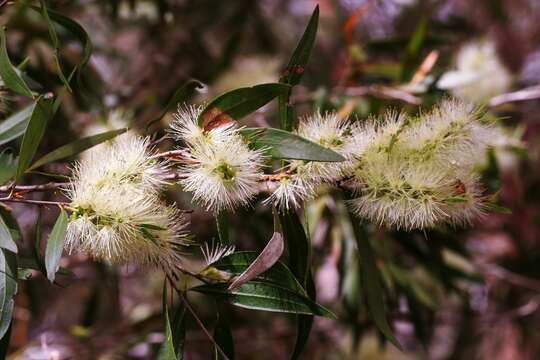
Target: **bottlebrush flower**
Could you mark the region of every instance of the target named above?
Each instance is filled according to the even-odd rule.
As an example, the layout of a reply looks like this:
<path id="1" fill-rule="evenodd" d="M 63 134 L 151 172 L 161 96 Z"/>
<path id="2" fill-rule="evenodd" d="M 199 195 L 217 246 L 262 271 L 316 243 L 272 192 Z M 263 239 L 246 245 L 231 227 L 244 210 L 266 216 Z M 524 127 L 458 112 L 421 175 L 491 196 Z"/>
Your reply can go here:
<path id="1" fill-rule="evenodd" d="M 176 115 L 176 121 L 171 124 L 172 133 L 175 138 L 185 143 L 189 160 L 180 167 L 179 173 L 182 178 L 179 182 L 185 190 L 193 193 L 194 200 L 202 205 L 208 210 L 216 212 L 225 209 L 233 209 L 239 206 L 246 205 L 258 192 L 264 159 L 263 152 L 258 150 L 251 150 L 238 131 L 234 123 L 225 124 L 206 131 L 199 127 L 197 121 L 202 109 L 202 107 L 181 107 Z"/>
<path id="2" fill-rule="evenodd" d="M 336 181 L 346 175 L 353 163 L 350 161 L 354 154 L 357 143 L 353 140 L 352 125 L 348 119 L 339 119 L 336 113 L 331 113 L 321 114 L 318 112 L 313 115 L 305 118 L 301 120 L 296 133 L 303 137 L 340 154 L 347 160 L 342 162 L 305 162 L 304 167 L 304 171 L 310 175 L 315 180 L 330 182 Z"/>
<path id="3" fill-rule="evenodd" d="M 117 137 L 106 146 L 97 148 L 90 151 L 87 154 L 74 168 L 74 175 L 78 182 L 84 183 L 87 186 L 125 185 L 132 186 L 142 191 L 147 191 L 156 192 L 165 184 L 164 177 L 166 173 L 166 167 L 163 163 L 151 158 L 152 153 L 149 149 L 148 143 L 148 139 L 140 137 L 131 133 L 126 133 Z"/>
<path id="4" fill-rule="evenodd" d="M 189 146 L 190 161 L 179 168 L 179 173 L 183 179 L 179 181 L 185 190 L 193 193 L 193 198 L 207 209 L 217 212 L 224 209 L 233 209 L 238 206 L 245 205 L 257 194 L 262 173 L 264 157 L 261 151 L 251 150 L 237 132 L 232 132 L 228 140 L 217 142 L 203 142 Z"/>
<path id="5" fill-rule="evenodd" d="M 304 170 L 303 163 L 300 162 L 300 167 L 294 168 L 294 162 L 288 170 L 291 173 L 279 175 L 279 180 L 277 181 L 277 185 L 270 195 L 265 201 L 265 203 L 270 203 L 281 210 L 285 210 L 293 208 L 298 208 L 303 202 L 312 198 L 315 196 L 315 187 L 319 182 L 312 179 Z"/>
<path id="6" fill-rule="evenodd" d="M 159 265 L 166 271 L 172 272 L 178 267 L 182 257 L 179 250 L 189 242 L 185 231 L 186 221 L 177 209 L 167 206 L 160 201 L 157 191 L 163 183 L 164 166 L 150 158 L 147 140 L 128 133 L 115 139 L 110 146 L 99 148 L 77 164 L 73 171 L 71 185 L 66 194 L 71 200 L 70 207 L 74 209 L 69 221 L 66 239 L 66 248 L 71 252 L 84 252 L 95 258 L 109 261 L 120 264 Z"/>
<path id="7" fill-rule="evenodd" d="M 464 100 L 476 103 L 483 103 L 488 101 L 492 97 L 504 93 L 511 87 L 512 77 L 509 72 L 499 60 L 496 51 L 495 44 L 490 41 L 476 41 L 463 45 L 456 56 L 456 70 L 449 71 L 444 74 L 437 83 L 437 87 L 441 89 L 449 90 L 453 95 Z"/>
<path id="8" fill-rule="evenodd" d="M 389 112 L 381 122 L 370 121 L 355 130 L 355 136 L 363 145 L 356 157 L 357 161 L 351 183 L 358 197 L 351 201 L 352 208 L 358 214 L 380 224 L 407 229 L 432 227 L 443 223 L 458 224 L 468 223 L 483 210 L 483 200 L 478 178 L 474 172 L 474 157 L 485 152 L 490 132 L 490 127 L 480 122 L 478 114 L 470 106 L 460 102 L 448 100 L 443 102 L 430 113 L 414 118 Z"/>
<path id="9" fill-rule="evenodd" d="M 144 266 L 159 266 L 168 272 L 173 272 L 176 267 L 181 266 L 182 261 L 181 248 L 188 244 L 188 238 L 185 232 L 187 221 L 174 207 L 168 207 L 161 203 L 156 197 L 133 191 L 133 189 L 121 186 L 107 186 L 99 188 L 80 188 L 75 183 L 70 192 L 72 199 L 70 206 L 75 209 L 71 216 L 68 226 L 66 238 L 66 247 L 70 253 L 75 252 L 81 252 L 86 253 L 96 259 L 105 260 L 119 264 L 136 264 Z"/>

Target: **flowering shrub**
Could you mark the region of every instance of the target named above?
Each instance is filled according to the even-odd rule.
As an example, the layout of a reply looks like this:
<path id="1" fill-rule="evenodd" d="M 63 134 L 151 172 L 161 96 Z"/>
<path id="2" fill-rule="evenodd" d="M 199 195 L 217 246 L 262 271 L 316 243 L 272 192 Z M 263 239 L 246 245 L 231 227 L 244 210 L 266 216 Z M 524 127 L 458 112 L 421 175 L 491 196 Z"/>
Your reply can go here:
<path id="1" fill-rule="evenodd" d="M 11 96 L 27 97 L 32 104 L 0 123 L 2 145 L 22 136 L 17 160 L 10 154 L 0 152 L 3 169 L 0 227 L 3 271 L 2 288 L 11 289 L 3 294 L 0 334 L 5 337 L 10 325 L 17 282 L 17 245 L 12 234 L 17 232 L 7 204 L 18 203 L 58 207 L 61 212 L 49 236 L 44 257 L 37 251 L 35 260 L 37 269 L 55 282 L 63 249 L 67 256 L 78 253 L 112 264 L 161 269 L 164 273 L 163 304 L 166 336 L 159 354 L 165 359 L 177 359 L 185 334 L 185 316 L 173 317 L 168 308 L 177 303 L 181 315 L 187 311 L 199 320 L 186 295 L 195 291 L 211 297 L 218 303 L 225 301 L 245 308 L 298 315 L 298 334 L 293 357 L 301 354 L 315 316 L 337 317 L 332 311 L 317 303 L 311 270 L 310 237 L 298 214 L 323 195 L 344 201 L 334 206 L 343 213 L 355 215 L 342 228 L 360 232 L 368 226 L 409 231 L 439 229 L 451 230 L 470 225 L 495 205 L 479 172 L 495 142 L 504 144 L 507 136 L 479 104 L 507 90 L 511 79 L 496 59 L 492 44 L 468 45 L 459 53 L 455 70 L 445 74 L 437 84 L 457 97 L 446 97 L 417 111 L 388 109 L 380 115 L 357 117 L 333 111 L 318 111 L 295 120 L 290 95 L 304 74 L 317 29 L 318 7 L 313 14 L 305 32 L 278 83 L 267 83 L 231 90 L 202 105 L 190 105 L 185 94 L 193 92 L 200 85 L 196 80 L 185 84 L 169 103 L 178 107 L 164 137 L 139 134 L 137 126 L 129 130 L 124 127 L 133 113 L 111 111 L 109 124 L 34 161 L 48 123 L 62 105 L 63 95 L 78 83 L 91 54 L 91 43 L 79 23 L 42 6 L 28 6 L 47 20 L 52 42 L 58 25 L 76 34 L 82 41 L 83 57 L 68 76 L 58 64 L 63 90 L 55 93 L 33 86 L 12 63 L 7 52 L 5 31 L 0 28 L 0 75 Z M 239 210 L 261 206 L 274 214 L 274 232 L 262 253 L 239 251 L 228 238 L 227 216 Z M 381 277 L 370 241 L 357 236 L 361 291 L 369 316 L 386 338 L 399 347 L 387 319 Z M 164 195 L 167 190 L 190 193 L 193 206 L 200 206 L 217 219 L 218 237 L 215 243 L 201 242 L 190 234 L 189 212 Z M 68 182 L 23 185 L 25 175 L 39 167 L 80 155 L 72 164 Z M 239 121 L 273 101 L 277 100 L 281 129 L 269 127 L 248 128 Z M 28 197 L 27 192 L 60 190 L 66 201 L 39 200 Z M 234 358 L 229 342 L 210 336 L 219 357 Z M 497 78 L 497 86 L 485 85 L 486 78 Z M 4 89 L 0 94 L 0 112 L 4 111 Z M 22 132 L 9 125 L 24 124 Z M 286 244 L 289 262 L 282 259 Z M 170 148 L 162 146 L 164 138 L 170 142 Z M 169 300 L 171 293 L 178 303 Z"/>

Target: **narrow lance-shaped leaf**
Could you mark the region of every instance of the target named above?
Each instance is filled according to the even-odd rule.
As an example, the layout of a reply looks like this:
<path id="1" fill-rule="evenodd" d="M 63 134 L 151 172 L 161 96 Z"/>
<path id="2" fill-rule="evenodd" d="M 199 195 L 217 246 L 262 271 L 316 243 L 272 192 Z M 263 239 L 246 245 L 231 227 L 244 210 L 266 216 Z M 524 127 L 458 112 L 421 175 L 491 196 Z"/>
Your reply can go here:
<path id="1" fill-rule="evenodd" d="M 335 318 L 335 316 L 331 311 L 312 301 L 302 293 L 290 289 L 265 280 L 260 280 L 256 279 L 249 282 L 232 291 L 227 290 L 227 284 L 202 285 L 192 288 L 191 290 L 211 295 L 229 302 L 234 305 L 245 308 L 264 311 L 325 316 Z"/>
<path id="2" fill-rule="evenodd" d="M 206 130 L 210 130 L 223 124 L 229 123 L 239 119 L 255 111 L 266 104 L 279 95 L 287 92 L 289 88 L 288 85 L 276 83 L 270 83 L 236 89 L 222 95 L 211 101 L 205 108 L 200 115 L 197 123 Z"/>
<path id="3" fill-rule="evenodd" d="M 17 246 L 12 236 L 11 230 L 10 229 L 3 219 L 1 215 L 0 216 L 0 248 L 9 250 L 10 251 L 14 253 L 17 253 Z"/>
<path id="4" fill-rule="evenodd" d="M 65 239 L 68 222 L 68 217 L 65 210 L 61 208 L 60 214 L 49 236 L 46 248 L 45 259 L 45 265 L 47 273 L 47 278 L 52 282 L 54 281 L 56 272 L 58 271 L 63 248 L 64 248 Z"/>
<path id="5" fill-rule="evenodd" d="M 16 254 L 4 249 L 0 249 L 0 338 L 3 338 L 9 328 L 12 318 L 14 303 L 14 297 L 17 291 L 17 259 Z"/>
<path id="6" fill-rule="evenodd" d="M 318 26 L 319 12 L 319 6 L 317 5 L 313 12 L 306 28 L 301 38 L 288 63 L 284 73 L 280 79 L 280 82 L 289 84 L 293 86 L 299 83 L 309 60 L 312 48 L 315 41 Z"/>
<path id="7" fill-rule="evenodd" d="M 394 336 L 386 318 L 385 305 L 381 281 L 380 274 L 375 262 L 375 256 L 368 237 L 360 231 L 358 231 L 358 224 L 353 223 L 355 226 L 360 266 L 360 278 L 369 314 L 378 328 L 384 336 L 398 348 L 401 349 L 401 346 Z"/>
<path id="8" fill-rule="evenodd" d="M 234 341 L 229 321 L 224 304 L 218 304 L 218 317 L 216 325 L 214 329 L 214 341 L 218 344 L 214 348 L 213 360 L 223 360 L 226 358 L 218 351 L 217 346 L 223 351 L 229 360 L 234 360 L 235 358 Z"/>
<path id="9" fill-rule="evenodd" d="M 270 240 L 258 257 L 252 262 L 250 266 L 231 283 L 228 290 L 231 291 L 239 287 L 249 281 L 255 278 L 272 267 L 279 259 L 283 253 L 284 247 L 283 237 L 279 232 L 275 232 Z"/>
<path id="10" fill-rule="evenodd" d="M 31 104 L 21 110 L 10 116 L 6 119 L 0 123 L 0 145 L 7 143 L 23 135 L 26 129 L 31 115 L 34 108 L 34 104 Z"/>
<path id="11" fill-rule="evenodd" d="M 94 146 L 111 139 L 127 131 L 126 127 L 121 129 L 115 130 L 105 132 L 95 135 L 76 140 L 68 144 L 62 146 L 45 155 L 38 160 L 26 170 L 29 171 L 35 169 L 45 164 L 76 155 Z"/>
<path id="12" fill-rule="evenodd" d="M 52 115 L 52 99 L 44 99 L 41 97 L 36 101 L 26 130 L 22 141 L 16 175 L 16 181 L 19 181 L 24 173 L 30 165 L 45 132 L 49 120 Z"/>
<path id="13" fill-rule="evenodd" d="M 4 26 L 0 26 L 0 77 L 7 88 L 15 92 L 28 97 L 33 97 L 33 93 L 25 82 L 22 78 L 17 72 L 16 68 L 12 64 L 7 53 L 6 36 Z"/>
<path id="14" fill-rule="evenodd" d="M 311 244 L 300 220 L 296 212 L 291 211 L 280 214 L 280 221 L 289 252 L 291 270 L 295 276 L 301 283 L 310 299 L 316 302 L 316 291 L 310 267 L 311 249 Z M 299 315 L 297 321 L 297 334 L 294 349 L 290 359 L 297 359 L 304 349 L 310 334 L 313 322 L 313 316 L 307 315 Z"/>
<path id="15" fill-rule="evenodd" d="M 198 90 L 205 89 L 205 85 L 201 82 L 195 79 L 191 79 L 175 91 L 173 95 L 169 99 L 161 114 L 151 121 L 146 125 L 146 130 L 155 123 L 162 119 L 168 111 L 171 111 L 174 107 L 190 98 Z"/>
<path id="16" fill-rule="evenodd" d="M 170 316 L 169 315 L 167 300 L 167 283 L 165 282 L 163 287 L 162 306 L 164 319 L 165 331 L 165 339 L 159 351 L 158 360 L 175 360 L 177 359 L 173 341 L 173 335 Z"/>
<path id="17" fill-rule="evenodd" d="M 298 84 L 302 77 L 309 59 L 316 36 L 318 26 L 319 8 L 317 5 L 303 34 L 284 72 L 279 81 L 281 83 L 285 83 L 294 86 Z M 292 90 L 292 86 L 287 92 L 279 96 L 278 103 L 278 110 L 281 128 L 288 131 L 292 130 L 294 113 L 292 106 L 289 102 Z"/>
<path id="18" fill-rule="evenodd" d="M 15 176 L 17 165 L 17 160 L 12 154 L 5 150 L 0 152 L 0 185 L 4 184 Z"/>
<path id="19" fill-rule="evenodd" d="M 342 156 L 334 151 L 324 147 L 300 136 L 283 130 L 272 128 L 243 128 L 238 131 L 245 137 L 252 147 L 265 150 L 268 155 L 277 159 L 290 159 L 314 161 L 325 162 L 340 162 L 346 160 Z"/>
<path id="20" fill-rule="evenodd" d="M 83 55 L 81 60 L 76 67 L 77 76 L 80 83 L 80 78 L 82 70 L 84 70 L 90 59 L 93 50 L 93 46 L 89 36 L 82 26 L 78 23 L 70 18 L 63 15 L 51 9 L 47 9 L 47 13 L 51 20 L 55 22 L 69 31 L 75 36 L 76 36 L 81 43 L 83 50 Z M 37 6 L 31 6 L 32 9 L 40 13 L 42 12 L 41 8 Z"/>

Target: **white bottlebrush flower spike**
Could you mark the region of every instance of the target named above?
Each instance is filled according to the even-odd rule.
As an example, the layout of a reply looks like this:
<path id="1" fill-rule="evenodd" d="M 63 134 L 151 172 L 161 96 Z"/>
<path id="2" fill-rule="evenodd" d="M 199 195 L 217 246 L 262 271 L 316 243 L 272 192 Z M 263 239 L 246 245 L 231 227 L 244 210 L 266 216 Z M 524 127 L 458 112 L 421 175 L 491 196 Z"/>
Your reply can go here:
<path id="1" fill-rule="evenodd" d="M 93 149 L 75 166 L 74 172 L 79 181 L 83 182 L 89 186 L 101 186 L 122 184 L 136 188 L 142 191 L 156 192 L 165 183 L 164 178 L 166 171 L 166 167 L 163 163 L 151 158 L 152 153 L 149 149 L 149 140 L 130 133 L 125 133 L 116 138 L 106 146 Z"/>
<path id="2" fill-rule="evenodd" d="M 159 198 L 157 192 L 163 183 L 163 178 L 165 167 L 151 158 L 147 140 L 132 134 L 125 134 L 118 137 L 108 147 L 101 147 L 79 162 L 74 168 L 71 185 L 66 192 L 71 201 L 70 206 L 74 210 L 69 221 L 66 240 L 66 248 L 71 252 L 80 251 L 88 254 L 95 258 L 109 261 L 120 264 L 160 265 L 165 271 L 172 272 L 181 263 L 181 247 L 187 244 L 187 236 L 185 232 L 186 221 L 176 208 L 164 205 Z"/>
<path id="3" fill-rule="evenodd" d="M 213 241 L 209 244 L 207 241 L 201 248 L 201 252 L 204 258 L 205 266 L 209 266 L 222 258 L 227 256 L 233 253 L 235 249 L 234 245 L 221 244 Z"/>
<path id="4" fill-rule="evenodd" d="M 446 72 L 440 79 L 437 84 L 437 88 L 448 90 L 455 96 L 464 100 L 476 103 L 484 103 L 494 96 L 499 95 L 509 90 L 512 82 L 512 76 L 500 61 L 497 55 L 495 44 L 490 41 L 484 40 L 469 43 L 462 46 L 457 55 L 456 60 L 456 69 Z"/>
<path id="5" fill-rule="evenodd" d="M 227 124 L 205 131 L 197 125 L 197 118 L 203 109 L 194 107 L 180 108 L 176 117 L 177 119 L 171 126 L 173 136 L 185 143 L 189 159 L 180 167 L 179 172 L 182 178 L 179 183 L 183 186 L 185 190 L 193 193 L 194 200 L 203 205 L 206 209 L 216 212 L 225 209 L 231 209 L 248 204 L 251 199 L 258 193 L 259 183 L 261 179 L 264 159 L 263 151 L 250 149 L 235 127 L 234 123 Z"/>
<path id="6" fill-rule="evenodd" d="M 312 198 L 315 194 L 315 186 L 319 183 L 309 177 L 309 175 L 302 171 L 302 167 L 292 170 L 295 172 L 291 174 L 285 174 L 279 175 L 279 178 L 270 196 L 265 201 L 265 203 L 270 203 L 281 210 L 286 210 L 300 207 L 303 202 Z M 304 166 L 302 162 L 299 162 L 300 166 Z M 291 166 L 295 167 L 292 163 Z"/>
<path id="7" fill-rule="evenodd" d="M 357 129 L 356 138 L 361 139 L 365 145 L 357 156 L 356 168 L 351 182 L 359 197 L 351 201 L 352 208 L 360 215 L 377 223 L 407 229 L 432 227 L 443 223 L 462 224 L 469 222 L 482 212 L 483 204 L 478 178 L 474 173 L 475 156 L 486 151 L 491 127 L 480 122 L 478 115 L 471 106 L 458 101 L 448 100 L 442 103 L 431 112 L 415 118 L 407 118 L 403 115 L 389 114 L 377 125 L 372 121 Z"/>

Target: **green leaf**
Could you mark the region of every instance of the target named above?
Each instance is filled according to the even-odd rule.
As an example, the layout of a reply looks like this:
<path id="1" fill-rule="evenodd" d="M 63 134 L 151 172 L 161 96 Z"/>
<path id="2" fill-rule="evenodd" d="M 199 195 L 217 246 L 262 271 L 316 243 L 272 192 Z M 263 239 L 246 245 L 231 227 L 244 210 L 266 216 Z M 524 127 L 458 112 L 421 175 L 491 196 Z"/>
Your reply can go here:
<path id="1" fill-rule="evenodd" d="M 219 242 L 222 244 L 230 244 L 230 232 L 229 219 L 227 211 L 223 210 L 216 215 L 216 223 L 218 235 Z"/>
<path id="2" fill-rule="evenodd" d="M 5 222 L 0 213 L 0 248 L 9 250 L 10 251 L 14 253 L 18 252 L 16 243 L 15 242 L 13 238 L 11 230 Z"/>
<path id="3" fill-rule="evenodd" d="M 288 211 L 279 214 L 280 221 L 284 237 L 287 243 L 290 261 L 290 267 L 297 280 L 301 283 L 310 299 L 316 302 L 316 292 L 310 267 L 311 249 L 311 244 L 307 236 L 299 217 L 295 211 Z M 297 321 L 297 335 L 293 352 L 290 359 L 298 359 L 302 352 L 306 344 L 310 334 L 313 322 L 313 316 L 309 315 L 299 315 Z"/>
<path id="4" fill-rule="evenodd" d="M 10 322 L 8 329 L 0 340 L 0 359 L 6 359 L 8 354 L 9 346 L 11 338 L 11 331 L 12 327 Z"/>
<path id="5" fill-rule="evenodd" d="M 232 291 L 249 281 L 257 277 L 275 265 L 283 253 L 284 247 L 283 238 L 281 234 L 275 231 L 272 237 L 263 250 L 249 266 L 246 270 L 241 273 L 229 286 L 229 291 Z"/>
<path id="6" fill-rule="evenodd" d="M 218 307 L 218 319 L 216 325 L 214 329 L 214 340 L 219 347 L 226 355 L 229 360 L 235 360 L 234 341 L 229 322 L 226 316 L 225 308 L 222 303 L 222 305 Z M 213 360 L 220 360 L 225 359 L 218 350 L 216 346 L 214 346 L 214 353 Z"/>
<path id="7" fill-rule="evenodd" d="M 265 311 L 300 314 L 317 315 L 335 318 L 335 316 L 331 311 L 312 301 L 308 297 L 301 293 L 282 286 L 277 284 L 273 281 L 268 281 L 261 279 L 251 281 L 230 292 L 227 289 L 227 284 L 222 284 L 203 285 L 192 288 L 191 290 L 214 296 L 227 301 L 237 306 L 250 309 Z"/>
<path id="8" fill-rule="evenodd" d="M 221 125 L 237 120 L 255 111 L 266 104 L 279 95 L 287 92 L 290 87 L 288 85 L 276 83 L 270 83 L 236 89 L 222 95 L 211 101 L 205 108 L 200 115 L 197 123 L 206 130 L 210 130 Z"/>
<path id="9" fill-rule="evenodd" d="M 169 313 L 167 302 L 167 287 L 165 282 L 163 289 L 163 295 L 162 299 L 165 329 L 165 340 L 160 349 L 158 356 L 158 360 L 176 360 L 176 353 L 174 348 L 173 339 L 173 335 L 171 323 Z"/>
<path id="10" fill-rule="evenodd" d="M 169 99 L 165 107 L 160 115 L 151 121 L 147 124 L 146 129 L 147 129 L 153 124 L 161 120 L 165 114 L 180 103 L 181 103 L 192 97 L 195 92 L 200 89 L 204 89 L 205 85 L 201 82 L 195 79 L 191 79 L 175 91 L 173 95 Z"/>
<path id="11" fill-rule="evenodd" d="M 81 82 L 81 74 L 84 69 L 88 63 L 92 54 L 93 46 L 89 36 L 82 26 L 78 23 L 70 18 L 50 9 L 47 9 L 47 13 L 51 20 L 63 27 L 72 33 L 81 43 L 83 50 L 83 55 L 81 60 L 77 66 L 75 67 L 77 75 L 78 81 Z M 31 6 L 32 9 L 42 14 L 42 9 L 37 6 Z"/>
<path id="12" fill-rule="evenodd" d="M 10 153 L 6 151 L 2 151 L 0 154 L 0 185 L 4 184 L 15 176 L 17 165 L 17 159 Z"/>
<path id="13" fill-rule="evenodd" d="M 17 183 L 30 165 L 45 132 L 49 120 L 52 114 L 52 99 L 44 99 L 40 96 L 36 101 L 25 132 L 23 138 L 21 146 L 16 176 Z"/>
<path id="14" fill-rule="evenodd" d="M 340 162 L 346 159 L 336 152 L 290 132 L 273 128 L 243 128 L 238 131 L 250 142 L 251 146 L 257 149 L 264 149 L 269 156 L 279 159 L 292 159 L 325 162 Z"/>
<path id="15" fill-rule="evenodd" d="M 4 249 L 0 249 L 0 339 L 4 336 L 8 330 L 11 322 L 14 305 L 14 296 L 17 291 L 17 259 L 16 254 Z"/>
<path id="16" fill-rule="evenodd" d="M 408 44 L 407 49 L 403 62 L 401 71 L 401 80 L 404 81 L 409 80 L 412 76 L 414 72 L 415 67 L 417 66 L 421 48 L 423 44 L 426 37 L 427 31 L 427 27 L 428 23 L 427 19 L 424 15 L 418 23 L 416 28 Z"/>
<path id="17" fill-rule="evenodd" d="M 310 57 L 311 52 L 316 36 L 318 26 L 319 12 L 319 6 L 317 5 L 313 12 L 308 24 L 299 42 L 290 59 L 285 72 L 280 79 L 281 83 L 289 84 L 293 86 L 297 85 L 300 81 Z"/>
<path id="18" fill-rule="evenodd" d="M 43 156 L 27 169 L 27 171 L 35 169 L 45 164 L 69 157 L 76 155 L 94 146 L 111 139 L 127 131 L 126 127 L 121 129 L 115 130 L 105 132 L 95 135 L 76 140 L 68 144 L 62 146 Z"/>
<path id="19" fill-rule="evenodd" d="M 370 316 L 383 335 L 398 348 L 402 349 L 400 344 L 394 336 L 392 330 L 387 322 L 386 317 L 384 297 L 380 274 L 375 262 L 375 256 L 367 235 L 357 230 L 356 237 L 359 254 L 359 261 L 360 281 L 362 285 L 368 311 Z M 357 226 L 359 225 L 353 222 Z"/>
<path id="20" fill-rule="evenodd" d="M 251 264 L 256 260 L 259 255 L 259 253 L 251 251 L 239 251 L 222 258 L 210 266 L 218 270 L 227 272 L 233 276 L 238 275 L 246 271 Z M 263 273 L 258 275 L 257 279 L 263 280 L 267 282 L 273 282 L 277 285 L 284 286 L 296 292 L 304 293 L 303 288 L 291 272 L 284 263 L 279 261 L 269 269 Z"/>
<path id="21" fill-rule="evenodd" d="M 4 27 L 0 25 L 0 76 L 5 86 L 11 90 L 22 95 L 32 98 L 33 94 L 26 83 L 18 73 L 16 69 L 12 64 L 7 53 L 6 36 Z"/>
<path id="22" fill-rule="evenodd" d="M 47 273 L 47 277 L 51 283 L 54 281 L 56 272 L 58 271 L 63 248 L 64 246 L 65 238 L 68 222 L 68 217 L 66 212 L 62 207 L 59 216 L 49 236 L 46 248 L 45 259 L 45 265 Z"/>
<path id="23" fill-rule="evenodd" d="M 7 143 L 23 135 L 27 127 L 29 119 L 31 115 L 34 108 L 34 103 L 28 106 L 12 115 L 0 123 L 0 145 Z"/>
<path id="24" fill-rule="evenodd" d="M 310 57 L 311 52 L 316 36 L 318 26 L 319 12 L 319 7 L 317 5 L 303 34 L 296 48 L 291 57 L 283 75 L 280 77 L 279 82 L 292 85 L 287 92 L 279 96 L 278 103 L 278 110 L 281 129 L 289 131 L 293 128 L 294 111 L 289 101 L 292 91 L 292 87 L 298 84 L 302 77 Z"/>

